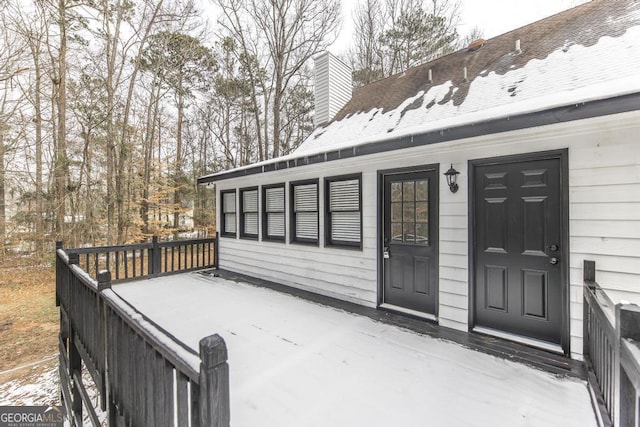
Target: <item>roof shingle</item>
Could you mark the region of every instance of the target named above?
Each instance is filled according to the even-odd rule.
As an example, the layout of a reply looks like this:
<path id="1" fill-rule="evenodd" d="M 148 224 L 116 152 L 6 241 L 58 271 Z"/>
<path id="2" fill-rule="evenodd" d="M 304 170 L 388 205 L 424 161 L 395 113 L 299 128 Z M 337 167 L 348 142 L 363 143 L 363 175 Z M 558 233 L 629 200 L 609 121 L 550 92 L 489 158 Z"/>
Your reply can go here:
<path id="1" fill-rule="evenodd" d="M 417 135 L 451 134 L 451 130 L 471 125 L 475 128 L 480 124 L 538 112 L 616 98 L 640 92 L 640 0 L 592 0 L 592 1 L 488 40 L 481 49 L 473 51 L 462 50 L 410 69 L 405 72 L 355 89 L 352 98 L 328 124 L 318 127 L 293 154 L 201 178 L 198 182 L 208 182 L 235 176 L 279 169 L 278 165 L 305 165 L 327 153 L 355 153 L 357 148 L 374 145 L 386 141 L 411 141 Z M 623 110 L 639 109 L 634 98 Z M 516 40 L 520 40 L 520 52 L 516 51 Z M 464 79 L 465 66 L 468 78 Z"/>
<path id="2" fill-rule="evenodd" d="M 438 126 L 449 126 L 539 110 L 613 96 L 640 90 L 640 2 L 633 0 L 595 0 L 488 40 L 481 49 L 470 51 L 464 49 L 355 90 L 352 98 L 330 123 L 316 129 L 294 154 L 306 154 L 432 130 Z M 520 40 L 521 53 L 516 51 L 516 40 Z M 429 83 L 429 69 L 434 80 Z M 466 67 L 468 80 L 463 80 Z"/>

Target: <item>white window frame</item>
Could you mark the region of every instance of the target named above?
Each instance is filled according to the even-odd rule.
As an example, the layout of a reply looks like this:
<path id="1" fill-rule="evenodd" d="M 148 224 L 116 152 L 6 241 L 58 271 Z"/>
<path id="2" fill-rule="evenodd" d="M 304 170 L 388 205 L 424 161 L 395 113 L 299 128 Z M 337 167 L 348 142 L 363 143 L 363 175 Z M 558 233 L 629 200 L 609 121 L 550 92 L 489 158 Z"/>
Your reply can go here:
<path id="1" fill-rule="evenodd" d="M 259 235 L 259 216 L 260 212 L 259 195 L 259 191 L 258 187 L 252 187 L 248 188 L 243 188 L 239 190 L 240 198 L 240 238 L 249 239 L 257 240 Z M 251 224 L 251 227 L 248 227 L 247 221 L 251 219 L 252 217 L 256 224 Z M 256 198 L 247 202 L 247 197 Z"/>
<path id="2" fill-rule="evenodd" d="M 352 174 L 325 178 L 325 245 L 330 246 L 362 249 L 362 174 Z"/>
<path id="3" fill-rule="evenodd" d="M 286 187 L 284 183 L 279 184 L 264 186 L 262 188 L 263 208 L 262 225 L 262 238 L 267 241 L 286 242 Z M 271 217 L 278 217 L 281 215 L 282 219 L 282 235 L 269 233 L 271 221 Z M 281 207 L 275 206 L 277 203 L 271 203 L 269 195 L 274 190 L 282 190 Z"/>
<path id="4" fill-rule="evenodd" d="M 312 179 L 310 180 L 299 181 L 290 183 L 290 196 L 291 200 L 290 207 L 290 234 L 292 243 L 299 243 L 317 245 L 319 244 L 319 179 Z M 313 191 L 313 186 L 315 186 L 315 193 L 308 197 L 309 190 Z M 304 223 L 310 230 L 300 230 Z M 300 194 L 300 199 L 306 196 L 306 200 L 298 200 L 297 194 Z M 312 234 L 315 230 L 315 235 Z M 305 206 L 300 204 L 307 204 Z"/>
<path id="5" fill-rule="evenodd" d="M 232 190 L 222 190 L 220 193 L 220 198 L 222 207 L 221 212 L 221 236 L 237 238 L 237 193 L 235 189 Z M 227 196 L 233 196 L 233 203 L 227 203 L 228 199 Z M 233 223 L 233 231 L 227 231 L 228 225 Z"/>

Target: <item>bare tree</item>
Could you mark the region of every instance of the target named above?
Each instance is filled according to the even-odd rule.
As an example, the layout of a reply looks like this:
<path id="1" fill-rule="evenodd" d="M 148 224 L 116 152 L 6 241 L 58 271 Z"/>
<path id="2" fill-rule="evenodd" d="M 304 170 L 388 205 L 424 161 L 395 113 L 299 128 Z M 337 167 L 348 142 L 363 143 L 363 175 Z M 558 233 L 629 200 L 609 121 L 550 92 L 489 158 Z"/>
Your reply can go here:
<path id="1" fill-rule="evenodd" d="M 258 104 L 264 108 L 264 118 L 262 119 L 263 137 L 259 142 L 262 154 L 260 160 L 279 156 L 284 146 L 291 145 L 290 141 L 284 141 L 282 131 L 282 109 L 287 97 L 287 90 L 296 84 L 302 67 L 312 56 L 322 51 L 335 40 L 336 31 L 340 21 L 340 3 L 335 0 L 253 0 L 249 1 L 229 0 L 215 0 L 223 12 L 225 18 L 220 24 L 237 40 L 240 47 L 239 59 L 246 61 L 254 58 L 258 63 L 257 67 L 249 66 L 252 87 L 263 87 L 263 102 L 259 102 L 254 92 L 255 114 L 259 114 Z M 268 134 L 272 135 L 271 153 L 268 149 Z M 264 80 L 258 78 L 261 70 L 265 71 Z"/>
<path id="2" fill-rule="evenodd" d="M 457 37 L 456 27 L 460 16 L 460 0 L 432 0 L 428 2 L 413 0 L 362 0 L 354 14 L 355 38 L 351 54 L 354 71 L 354 85 L 359 86 L 403 71 L 411 67 L 448 53 L 455 49 Z"/>
<path id="3" fill-rule="evenodd" d="M 68 179 L 67 134 L 67 100 L 66 96 L 67 74 L 67 49 L 68 45 L 67 31 L 70 19 L 69 13 L 74 4 L 69 0 L 58 0 L 53 6 L 59 34 L 59 42 L 54 74 L 54 83 L 57 89 L 55 99 L 57 114 L 57 129 L 54 167 L 56 203 L 56 218 L 55 227 L 56 237 L 59 241 L 64 239 L 64 228 L 66 212 L 66 187 Z"/>
<path id="4" fill-rule="evenodd" d="M 262 44 L 256 28 L 245 23 L 246 8 L 242 0 L 213 0 L 221 7 L 224 17 L 225 18 L 219 22 L 228 34 L 221 34 L 220 39 L 230 38 L 236 42 L 233 52 L 248 80 L 251 93 L 251 112 L 257 128 L 256 136 L 258 148 L 258 161 L 268 158 L 269 135 L 268 116 L 268 107 L 270 103 L 271 93 L 268 87 L 267 73 L 262 64 L 269 61 L 263 53 Z"/>
<path id="5" fill-rule="evenodd" d="M 193 0 L 0 0 L 0 147 L 0 233 L 6 234 L 5 219 L 10 218 L 37 236 L 64 238 L 66 244 L 123 242 L 137 239 L 150 232 L 162 231 L 166 227 L 169 234 L 178 224 L 179 205 L 188 208 L 199 192 L 194 191 L 196 176 L 222 164 L 216 139 L 210 131 L 226 96 L 220 97 L 212 68 L 204 79 L 207 64 L 189 58 L 189 53 L 207 52 Z M 267 108 L 272 106 L 271 82 L 256 56 L 244 55 L 244 49 L 235 59 L 229 82 L 239 85 L 237 106 L 233 105 L 227 121 L 229 139 L 241 146 L 238 162 L 247 163 L 256 160 L 255 116 L 264 121 Z M 165 66 L 162 74 L 142 73 L 144 57 L 160 34 L 176 34 L 175 43 L 158 53 L 184 59 Z M 259 84 L 253 88 L 248 84 L 247 73 L 253 73 Z M 285 138 L 296 134 L 287 128 L 288 119 L 283 121 Z M 272 134 L 272 125 L 260 129 Z M 5 210 L 5 199 L 12 205 Z M 149 224 L 155 217 L 159 223 Z"/>
<path id="6" fill-rule="evenodd" d="M 16 38 L 10 30 L 12 26 L 7 19 L 5 4 L 1 4 L 0 12 L 0 59 L 0 84 L 2 88 L 0 92 L 0 240 L 0 245 L 3 245 L 6 235 L 6 219 L 7 215 L 6 208 L 6 152 L 13 143 L 10 136 L 12 129 L 11 122 L 15 117 L 23 100 L 16 99 L 15 80 L 19 74 L 28 70 L 23 61 L 24 57 L 25 46 L 22 40 Z"/>
<path id="7" fill-rule="evenodd" d="M 155 35 L 150 41 L 150 45 L 145 54 L 143 63 L 150 69 L 156 72 L 159 80 L 171 90 L 174 95 L 177 113 L 176 138 L 174 172 L 174 228 L 178 230 L 181 207 L 181 195 L 185 188 L 183 180 L 183 123 L 187 100 L 193 96 L 195 90 L 204 89 L 216 66 L 216 62 L 211 50 L 203 45 L 197 38 L 180 32 L 163 31 Z"/>
<path id="8" fill-rule="evenodd" d="M 134 148 L 134 143 L 131 124 L 133 103 L 139 83 L 138 76 L 143 64 L 143 55 L 149 45 L 149 39 L 159 28 L 161 23 L 173 20 L 183 19 L 193 14 L 193 3 L 189 2 L 182 8 L 172 4 L 166 7 L 164 1 L 143 1 L 137 4 L 127 0 L 103 0 L 95 6 L 101 20 L 101 29 L 93 35 L 103 45 L 102 56 L 105 65 L 104 86 L 106 94 L 106 145 L 107 219 L 107 241 L 124 242 L 130 222 L 130 212 L 127 206 L 131 206 L 130 200 L 132 152 Z"/>
<path id="9" fill-rule="evenodd" d="M 34 184 L 35 212 L 34 216 L 36 241 L 36 252 L 41 255 L 44 249 L 42 236 L 44 232 L 44 221 L 45 213 L 43 195 L 44 197 L 44 182 L 43 178 L 44 166 L 44 147 L 45 119 L 43 110 L 45 106 L 45 93 L 47 85 L 46 72 L 48 64 L 46 62 L 46 49 L 49 35 L 47 17 L 44 10 L 38 7 L 33 8 L 28 16 L 24 10 L 12 4 L 4 19 L 11 20 L 4 28 L 10 27 L 13 35 L 22 41 L 29 55 L 29 79 L 19 79 L 20 91 L 25 102 L 33 108 L 33 117 L 31 121 L 34 132 L 34 157 L 35 171 Z"/>
<path id="10" fill-rule="evenodd" d="M 384 18 L 382 0 L 365 0 L 357 5 L 352 17 L 354 21 L 354 44 L 349 50 L 349 54 L 354 72 L 354 81 L 359 85 L 367 84 L 377 80 L 383 77 L 383 54 L 379 39 L 384 27 Z"/>

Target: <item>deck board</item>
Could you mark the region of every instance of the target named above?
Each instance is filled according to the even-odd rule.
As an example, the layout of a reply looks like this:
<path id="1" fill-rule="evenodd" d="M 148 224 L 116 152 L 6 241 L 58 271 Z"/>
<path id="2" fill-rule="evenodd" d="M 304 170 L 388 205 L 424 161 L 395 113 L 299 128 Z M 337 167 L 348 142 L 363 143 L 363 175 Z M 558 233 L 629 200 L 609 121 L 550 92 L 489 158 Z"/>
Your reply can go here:
<path id="1" fill-rule="evenodd" d="M 209 274 L 229 280 L 247 283 L 275 290 L 318 303 L 337 308 L 356 314 L 362 315 L 372 319 L 412 330 L 419 333 L 451 341 L 471 349 L 519 362 L 556 374 L 586 379 L 586 374 L 583 363 L 560 355 L 496 337 L 479 334 L 470 334 L 444 327 L 424 319 L 414 318 L 408 315 L 370 308 L 345 301 L 249 276 L 222 270 L 218 271 L 211 271 L 204 274 Z"/>
<path id="2" fill-rule="evenodd" d="M 195 273 L 152 279 L 115 286 L 114 290 L 145 315 L 189 346 L 197 350 L 199 338 L 215 333 L 221 334 L 228 346 L 231 388 L 231 420 L 233 426 L 413 426 L 419 425 L 468 426 L 554 426 L 596 426 L 586 383 L 578 373 L 564 367 L 562 360 L 543 354 L 531 357 L 528 364 L 514 363 L 506 353 L 514 353 L 513 359 L 524 358 L 502 341 L 440 328 L 432 323 L 305 294 L 266 283 L 248 284 L 249 279 L 222 272 L 222 278 Z M 537 363 L 543 367 L 559 364 L 555 374 L 532 368 Z"/>

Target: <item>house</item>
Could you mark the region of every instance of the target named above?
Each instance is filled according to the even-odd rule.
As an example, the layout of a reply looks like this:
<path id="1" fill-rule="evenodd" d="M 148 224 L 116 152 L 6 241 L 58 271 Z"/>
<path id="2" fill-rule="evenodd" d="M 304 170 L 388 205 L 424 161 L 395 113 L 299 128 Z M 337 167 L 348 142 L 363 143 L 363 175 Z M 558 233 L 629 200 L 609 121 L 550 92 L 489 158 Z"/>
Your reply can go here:
<path id="1" fill-rule="evenodd" d="M 352 91 L 348 68 L 328 52 L 316 57 L 316 129 L 296 151 L 283 157 L 199 178 L 200 184 L 215 184 L 217 192 L 220 267 L 356 303 L 438 322 L 442 326 L 472 333 L 493 335 L 583 359 L 583 259 L 596 260 L 600 284 L 614 301 L 640 301 L 640 2 L 629 0 L 595 0 Z"/>

